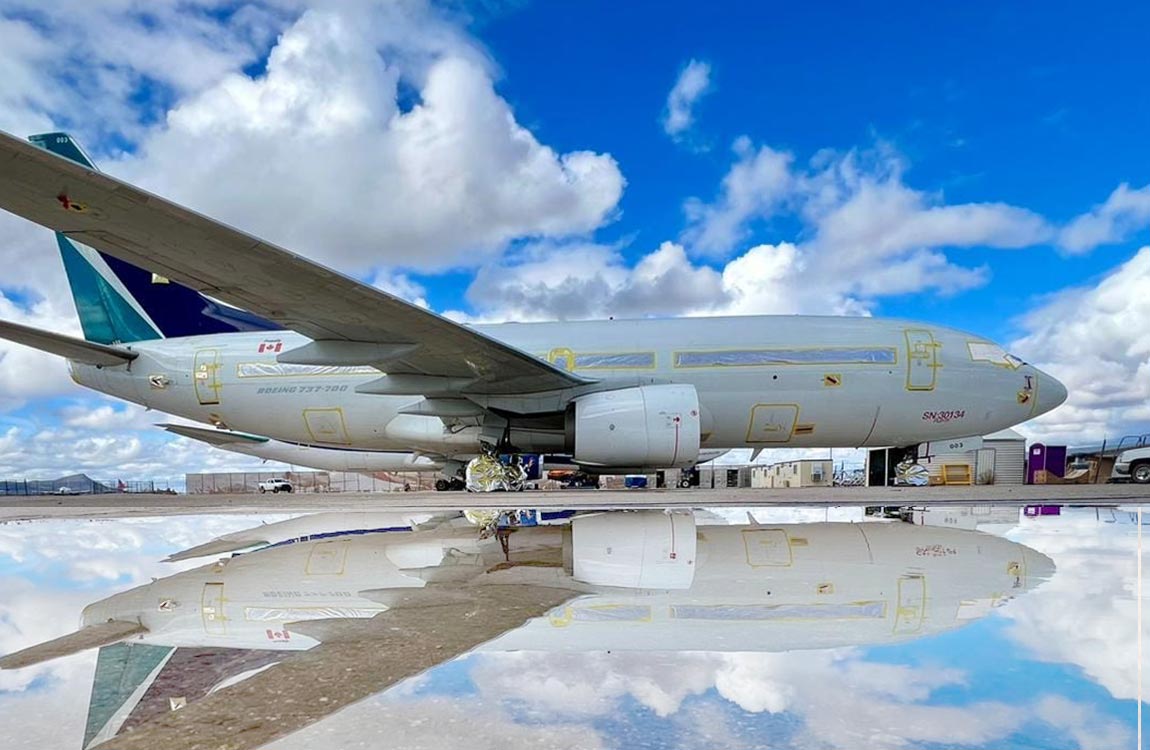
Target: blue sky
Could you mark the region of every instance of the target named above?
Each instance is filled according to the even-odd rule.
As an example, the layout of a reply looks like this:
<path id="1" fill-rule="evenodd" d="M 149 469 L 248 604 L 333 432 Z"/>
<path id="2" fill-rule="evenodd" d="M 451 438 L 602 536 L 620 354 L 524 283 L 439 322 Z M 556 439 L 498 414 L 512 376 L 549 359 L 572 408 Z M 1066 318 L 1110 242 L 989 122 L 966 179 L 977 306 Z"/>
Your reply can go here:
<path id="1" fill-rule="evenodd" d="M 620 219 L 600 233 L 609 241 L 633 239 L 625 254 L 631 256 L 678 234 L 683 224 L 681 204 L 689 196 L 711 197 L 730 164 L 730 145 L 740 134 L 806 159 L 822 149 L 866 148 L 878 140 L 890 143 L 910 162 L 905 181 L 921 190 L 942 193 L 949 202 L 999 201 L 1027 207 L 1055 221 L 1067 221 L 1105 198 L 1121 181 L 1141 185 L 1150 180 L 1150 154 L 1143 135 L 1150 130 L 1150 99 L 1145 95 L 1150 68 L 1141 33 L 1150 21 L 1150 8 L 1137 4 L 1084 11 L 1080 4 L 1053 4 L 1036 13 L 991 2 L 950 8 L 910 3 L 834 7 L 798 4 L 734 4 L 722 8 L 670 2 L 658 14 L 639 4 L 590 3 L 571 6 L 533 3 L 488 21 L 476 30 L 504 71 L 500 89 L 541 139 L 562 149 L 592 148 L 613 154 L 628 180 Z M 1010 319 L 1035 297 L 1099 275 L 1128 258 L 1147 236 L 1143 231 L 1129 240 L 1086 257 L 1067 257 L 1047 245 L 1020 253 L 971 247 L 960 254 L 965 265 L 990 265 L 993 278 L 983 287 L 942 300 L 930 292 L 884 299 L 876 313 L 949 321 L 1005 340 L 1015 333 Z M 709 149 L 699 154 L 664 136 L 658 119 L 669 88 L 689 57 L 711 64 L 712 89 L 699 100 L 692 140 Z M 793 237 L 788 223 L 764 221 L 754 228 L 755 241 L 772 242 Z M 433 299 L 451 306 L 458 287 L 427 281 Z"/>
<path id="2" fill-rule="evenodd" d="M 458 319 L 487 321 L 618 316 L 815 313 L 889 315 L 951 325 L 995 338 L 1068 384 L 1069 403 L 1023 428 L 1031 438 L 1079 444 L 1146 430 L 1150 415 L 1150 260 L 1150 193 L 1150 65 L 1140 33 L 1150 20 L 1145 4 L 938 7 L 910 3 L 831 7 L 788 3 L 660 4 L 457 3 L 273 0 L 241 6 L 214 0 L 168 4 L 0 1 L 0 129 L 20 134 L 67 128 L 81 138 L 103 169 Z M 57 361 L 0 343 L 0 442 L 0 471 L 50 472 L 76 461 L 66 410 L 107 404 L 75 389 Z M 6 215 L 0 217 L 0 317 L 65 332 L 78 332 L 60 263 L 45 232 Z M 156 433 L 141 410 L 119 406 L 110 427 L 120 450 L 101 452 L 105 467 L 143 472 L 237 465 Z M 173 446 L 169 460 L 156 460 L 156 446 Z"/>

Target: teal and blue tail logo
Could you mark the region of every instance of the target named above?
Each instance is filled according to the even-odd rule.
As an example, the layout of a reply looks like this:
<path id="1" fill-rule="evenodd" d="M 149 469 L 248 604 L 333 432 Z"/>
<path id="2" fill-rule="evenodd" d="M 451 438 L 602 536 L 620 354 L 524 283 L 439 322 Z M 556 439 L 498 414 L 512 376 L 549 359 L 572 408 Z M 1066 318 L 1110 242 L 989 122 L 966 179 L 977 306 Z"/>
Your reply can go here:
<path id="1" fill-rule="evenodd" d="M 70 239 L 65 234 L 57 233 L 57 240 L 85 338 L 90 341 L 106 344 L 127 343 L 145 340 L 244 331 L 283 330 L 281 326 L 247 312 L 218 303 L 187 287 L 125 262 Z M 71 136 L 62 132 L 30 136 L 29 140 L 40 147 L 94 170 L 93 163 Z"/>

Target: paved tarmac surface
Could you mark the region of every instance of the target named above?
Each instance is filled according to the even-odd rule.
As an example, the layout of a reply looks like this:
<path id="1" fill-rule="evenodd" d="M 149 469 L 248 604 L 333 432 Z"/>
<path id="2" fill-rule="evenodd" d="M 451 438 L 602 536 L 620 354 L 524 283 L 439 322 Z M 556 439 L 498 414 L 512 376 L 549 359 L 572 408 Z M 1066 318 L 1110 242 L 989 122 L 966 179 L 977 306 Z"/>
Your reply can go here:
<path id="1" fill-rule="evenodd" d="M 1042 504 L 1108 505 L 1150 503 L 1150 485 L 1101 484 L 1097 485 L 1046 485 L 902 488 L 851 487 L 787 489 L 757 489 L 745 488 L 670 490 L 575 490 L 477 494 L 457 492 L 183 495 L 100 495 L 65 497 L 0 497 L 0 521 L 44 519 L 216 514 L 298 513 L 357 510 L 444 510 L 492 508 L 611 509 L 652 507 L 807 506 Z"/>

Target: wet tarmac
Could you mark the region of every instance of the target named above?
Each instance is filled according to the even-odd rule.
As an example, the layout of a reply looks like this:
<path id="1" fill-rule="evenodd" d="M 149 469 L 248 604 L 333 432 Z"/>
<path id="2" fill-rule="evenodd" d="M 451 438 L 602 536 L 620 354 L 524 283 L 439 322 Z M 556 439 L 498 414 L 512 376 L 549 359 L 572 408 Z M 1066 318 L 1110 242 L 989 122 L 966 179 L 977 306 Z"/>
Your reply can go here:
<path id="1" fill-rule="evenodd" d="M 778 507 L 841 507 L 883 505 L 960 505 L 983 504 L 1010 505 L 1044 504 L 1106 505 L 1150 503 L 1150 485 L 1126 484 L 1067 485 L 996 485 L 965 487 L 853 487 L 778 489 L 733 488 L 713 489 L 560 490 L 478 494 L 453 492 L 331 493 L 169 495 L 133 494 L 58 496 L 0 496 L 0 521 L 57 518 L 84 518 L 187 514 L 253 514 L 282 512 L 305 513 L 347 510 L 442 511 L 460 507 L 497 509 L 507 507 L 595 509 L 611 508 Z"/>

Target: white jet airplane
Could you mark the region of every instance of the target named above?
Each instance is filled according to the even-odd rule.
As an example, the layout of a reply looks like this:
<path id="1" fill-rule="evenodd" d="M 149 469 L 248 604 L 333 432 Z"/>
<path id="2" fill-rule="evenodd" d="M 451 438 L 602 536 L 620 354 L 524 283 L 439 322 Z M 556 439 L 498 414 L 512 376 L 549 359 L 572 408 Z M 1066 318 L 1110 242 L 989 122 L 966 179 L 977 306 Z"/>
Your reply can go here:
<path id="1" fill-rule="evenodd" d="M 703 450 L 910 445 L 995 432 L 1049 411 L 1066 400 L 1064 385 L 983 337 L 939 326 L 900 320 L 840 317 L 766 316 L 461 325 L 97 171 L 69 135 L 53 132 L 24 141 L 0 132 L 0 207 L 55 231 L 85 335 L 85 340 L 0 322 L 1 337 L 67 357 L 76 383 L 164 412 L 305 446 L 416 453 L 442 464 L 450 477 L 483 451 L 567 454 L 588 471 L 606 472 L 693 466 Z"/>
<path id="2" fill-rule="evenodd" d="M 0 668 L 19 668 L 84 649 L 118 642 L 173 647 L 309 652 L 297 658 L 285 654 L 276 665 L 181 710 L 178 722 L 132 730 L 182 732 L 207 746 L 252 747 L 271 740 L 259 731 L 214 742 L 216 731 L 231 731 L 236 716 L 276 708 L 275 734 L 282 735 L 403 679 L 477 647 L 487 651 L 784 651 L 905 642 L 963 627 L 1038 585 L 1055 572 L 1051 559 L 1018 543 L 979 532 L 893 523 L 698 526 L 691 513 L 615 512 L 575 515 L 569 526 L 520 527 L 483 539 L 456 518 L 424 530 L 365 533 L 354 529 L 357 519 L 376 526 L 412 520 L 327 514 L 309 539 L 306 518 L 279 532 L 256 531 L 259 538 L 299 537 L 152 582 L 87 606 L 80 632 L 0 658 Z M 140 736 L 140 747 L 163 747 L 162 736 Z M 137 675 L 158 675 L 161 658 Z M 291 686 L 290 707 L 282 701 L 285 686 Z"/>

